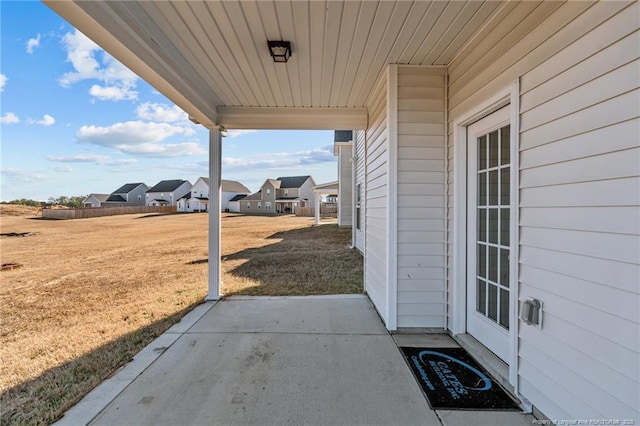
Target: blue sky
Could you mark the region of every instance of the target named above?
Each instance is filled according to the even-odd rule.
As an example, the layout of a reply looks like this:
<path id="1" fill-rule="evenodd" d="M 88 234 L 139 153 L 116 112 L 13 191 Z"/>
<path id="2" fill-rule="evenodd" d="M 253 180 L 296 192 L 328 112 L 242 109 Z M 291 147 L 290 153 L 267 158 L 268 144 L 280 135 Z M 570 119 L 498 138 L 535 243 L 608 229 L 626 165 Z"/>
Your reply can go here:
<path id="1" fill-rule="evenodd" d="M 22 198 L 45 200 L 50 197 L 84 195 L 91 193 L 110 193 L 127 182 L 143 182 L 151 186 L 164 179 L 185 179 L 194 184 L 198 177 L 208 175 L 208 130 L 189 121 L 184 113 L 161 94 L 123 66 L 42 3 L 30 1 L 0 1 L 1 32 L 0 79 L 0 200 L 5 201 Z M 223 141 L 223 178 L 240 181 L 255 192 L 266 178 L 311 174 L 318 184 L 337 179 L 337 162 L 332 153 L 333 131 L 231 131 Z"/>

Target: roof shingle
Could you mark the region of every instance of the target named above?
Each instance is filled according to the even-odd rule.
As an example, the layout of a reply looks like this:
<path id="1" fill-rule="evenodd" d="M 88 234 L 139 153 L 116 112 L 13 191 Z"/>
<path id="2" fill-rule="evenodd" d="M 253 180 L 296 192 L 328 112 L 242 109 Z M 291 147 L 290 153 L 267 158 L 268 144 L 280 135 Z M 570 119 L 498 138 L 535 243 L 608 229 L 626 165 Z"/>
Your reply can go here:
<path id="1" fill-rule="evenodd" d="M 148 190 L 147 193 L 162 192 L 170 192 L 175 190 L 187 181 L 178 179 L 179 180 L 165 180 L 161 181 L 157 184 Z"/>

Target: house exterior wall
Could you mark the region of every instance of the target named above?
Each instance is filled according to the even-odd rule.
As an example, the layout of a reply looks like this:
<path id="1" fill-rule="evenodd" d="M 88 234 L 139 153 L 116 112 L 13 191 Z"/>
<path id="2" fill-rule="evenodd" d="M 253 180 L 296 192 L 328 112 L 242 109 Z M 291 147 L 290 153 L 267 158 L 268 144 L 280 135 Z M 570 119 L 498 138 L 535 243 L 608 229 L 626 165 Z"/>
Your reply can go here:
<path id="1" fill-rule="evenodd" d="M 146 201 L 145 196 L 146 191 L 150 188 L 145 185 L 139 185 L 129 193 L 127 197 L 127 205 L 132 205 L 136 206 L 140 205 L 144 206 Z"/>
<path id="2" fill-rule="evenodd" d="M 351 159 L 352 155 L 352 145 L 339 145 L 338 162 L 339 183 L 338 206 L 338 225 L 341 227 L 351 227 L 353 219 L 353 199 L 352 195 L 353 177 L 352 173 L 353 167 Z"/>
<path id="3" fill-rule="evenodd" d="M 397 197 L 397 257 L 398 327 L 424 327 L 445 328 L 445 151 L 446 145 L 445 128 L 445 89 L 446 67 L 398 66 L 397 136 L 398 144 Z"/>
<path id="4" fill-rule="evenodd" d="M 277 196 L 278 198 L 289 197 L 298 197 L 300 193 L 298 188 L 284 188 L 282 189 L 278 189 L 277 192 Z"/>
<path id="5" fill-rule="evenodd" d="M 354 196 L 354 217 L 353 226 L 355 229 L 355 244 L 357 249 L 364 254 L 365 244 L 365 216 L 364 212 L 365 208 L 364 194 L 365 190 L 366 151 L 366 131 L 359 130 L 355 132 L 354 138 L 356 163 L 356 183 Z"/>
<path id="6" fill-rule="evenodd" d="M 315 195 L 312 188 L 315 184 L 310 177 L 303 184 L 298 190 L 298 195 L 301 199 L 301 206 L 309 207 L 313 207 L 314 203 Z"/>
<path id="7" fill-rule="evenodd" d="M 230 200 L 238 194 L 233 192 L 222 192 L 221 195 L 221 211 L 225 211 L 230 210 Z"/>
<path id="8" fill-rule="evenodd" d="M 209 198 L 209 185 L 201 178 L 199 178 L 190 190 L 191 193 L 193 197 L 196 197 Z"/>
<path id="9" fill-rule="evenodd" d="M 173 191 L 169 192 L 159 193 L 161 192 L 153 192 L 145 194 L 146 200 L 146 205 L 150 206 L 154 204 L 153 200 L 158 199 L 163 199 L 167 201 L 170 206 L 176 206 L 179 199 L 190 191 L 192 185 L 186 181 Z"/>
<path id="10" fill-rule="evenodd" d="M 518 390 L 550 419 L 640 419 L 639 335 L 640 277 L 640 219 L 638 214 L 640 203 L 640 91 L 639 38 L 640 2 L 601 2 L 531 3 L 508 4 L 499 15 L 450 65 L 448 91 L 449 112 L 448 213 L 449 246 L 453 247 L 454 144 L 452 124 L 456 117 L 475 108 L 497 91 L 519 80 L 519 260 L 519 300 L 534 297 L 544 302 L 543 329 L 518 324 Z M 522 34 L 517 27 L 522 19 L 537 20 L 534 31 Z M 450 279 L 448 286 L 450 292 L 454 284 Z"/>
<path id="11" fill-rule="evenodd" d="M 101 207 L 101 202 L 97 198 L 92 195 L 88 197 L 83 201 L 83 202 L 84 207 L 94 208 Z"/>
<path id="12" fill-rule="evenodd" d="M 253 214 L 275 214 L 275 205 L 273 202 L 271 209 L 267 211 L 265 202 L 261 199 L 257 199 L 259 200 L 240 201 L 241 209 L 240 213 Z"/>
<path id="13" fill-rule="evenodd" d="M 387 308 L 387 293 L 388 289 L 387 272 L 387 241 L 388 187 L 388 142 L 387 119 L 387 75 L 385 72 L 368 100 L 369 122 L 365 137 L 365 153 L 366 168 L 364 177 L 365 181 L 363 199 L 363 211 L 366 223 L 365 231 L 366 244 L 364 250 L 365 289 L 384 321 L 388 324 Z"/>

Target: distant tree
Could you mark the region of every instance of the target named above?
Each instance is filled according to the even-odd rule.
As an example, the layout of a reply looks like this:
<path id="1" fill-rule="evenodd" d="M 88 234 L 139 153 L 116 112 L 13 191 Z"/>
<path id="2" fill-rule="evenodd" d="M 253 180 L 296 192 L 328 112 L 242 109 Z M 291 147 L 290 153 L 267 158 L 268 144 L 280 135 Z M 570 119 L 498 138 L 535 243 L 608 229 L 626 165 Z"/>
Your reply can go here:
<path id="1" fill-rule="evenodd" d="M 40 207 L 41 203 L 38 201 L 30 199 L 26 199 L 22 198 L 24 199 L 18 199 L 6 202 L 3 201 L 2 204 L 12 204 L 29 206 L 36 207 Z"/>
<path id="2" fill-rule="evenodd" d="M 83 201 L 87 196 L 66 196 L 62 195 L 56 198 L 54 197 L 49 197 L 48 201 L 49 203 L 68 207 L 73 208 L 81 208 L 83 205 Z"/>

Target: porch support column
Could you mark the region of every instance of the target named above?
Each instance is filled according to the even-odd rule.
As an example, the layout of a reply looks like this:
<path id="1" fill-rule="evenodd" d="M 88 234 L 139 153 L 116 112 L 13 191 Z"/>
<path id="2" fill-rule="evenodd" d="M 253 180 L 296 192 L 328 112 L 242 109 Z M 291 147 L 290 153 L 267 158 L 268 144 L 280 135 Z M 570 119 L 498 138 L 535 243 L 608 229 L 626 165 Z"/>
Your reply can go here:
<path id="1" fill-rule="evenodd" d="M 210 301 L 220 299 L 221 275 L 221 152 L 221 133 L 219 128 L 214 128 L 210 130 L 209 145 L 209 198 L 208 227 L 209 231 L 208 238 L 208 294 L 205 300 Z"/>
<path id="2" fill-rule="evenodd" d="M 317 226 L 320 222 L 320 201 L 321 195 L 317 192 L 315 192 L 315 200 L 314 198 L 315 204 L 314 208 L 315 218 L 315 223 Z"/>

